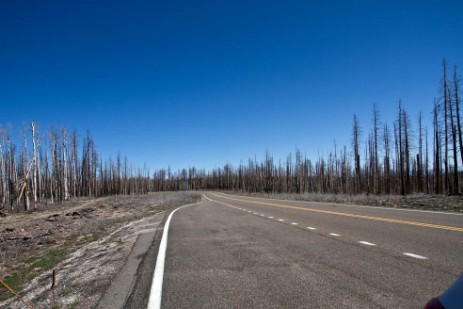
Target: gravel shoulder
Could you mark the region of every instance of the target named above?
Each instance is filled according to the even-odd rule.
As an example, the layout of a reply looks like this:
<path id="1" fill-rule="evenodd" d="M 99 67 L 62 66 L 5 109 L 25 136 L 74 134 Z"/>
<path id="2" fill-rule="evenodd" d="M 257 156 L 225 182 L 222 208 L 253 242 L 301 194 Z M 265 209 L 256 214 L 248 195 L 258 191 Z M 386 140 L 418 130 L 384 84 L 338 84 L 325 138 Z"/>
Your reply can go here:
<path id="1" fill-rule="evenodd" d="M 159 212 L 199 201 L 201 197 L 198 193 L 180 192 L 164 192 L 133 196 L 116 196 L 94 199 L 81 199 L 54 205 L 40 205 L 40 210 L 29 214 L 21 213 L 8 214 L 0 219 L 0 279 L 21 297 L 12 297 L 5 287 L 0 285 L 0 308 L 95 308 L 103 294 L 107 291 L 113 279 L 123 267 L 135 244 L 140 235 L 153 228 L 154 217 L 163 216 Z"/>

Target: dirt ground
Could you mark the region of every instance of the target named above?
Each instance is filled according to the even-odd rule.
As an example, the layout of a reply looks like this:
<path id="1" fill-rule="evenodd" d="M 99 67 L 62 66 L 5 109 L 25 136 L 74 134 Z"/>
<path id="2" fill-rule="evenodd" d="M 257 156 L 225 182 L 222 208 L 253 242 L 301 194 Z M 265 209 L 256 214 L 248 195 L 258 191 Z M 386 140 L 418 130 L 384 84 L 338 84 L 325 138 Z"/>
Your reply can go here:
<path id="1" fill-rule="evenodd" d="M 93 199 L 80 199 L 64 203 L 45 206 L 41 205 L 39 210 L 29 214 L 23 213 L 5 214 L 0 217 L 0 279 L 22 298 L 14 297 L 0 282 L 0 308 L 94 308 L 101 296 L 108 287 L 112 278 L 124 264 L 125 260 L 137 238 L 134 228 L 137 220 L 151 216 L 161 211 L 182 205 L 196 202 L 202 198 L 198 193 L 168 192 L 134 196 L 116 196 Z"/>

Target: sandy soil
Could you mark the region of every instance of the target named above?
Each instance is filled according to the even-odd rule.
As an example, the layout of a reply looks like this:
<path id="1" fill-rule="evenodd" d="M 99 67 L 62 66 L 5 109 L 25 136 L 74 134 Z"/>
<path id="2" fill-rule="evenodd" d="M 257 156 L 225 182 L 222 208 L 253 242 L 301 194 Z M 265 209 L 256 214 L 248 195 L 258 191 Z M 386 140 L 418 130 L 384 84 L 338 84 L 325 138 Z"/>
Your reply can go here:
<path id="1" fill-rule="evenodd" d="M 101 296 L 108 287 L 112 278 L 124 264 L 125 260 L 137 238 L 136 225 L 143 218 L 149 217 L 163 210 L 198 201 L 201 197 L 198 193 L 170 192 L 168 193 L 152 193 L 140 196 L 115 196 L 96 199 L 82 199 L 54 205 L 42 206 L 40 210 L 29 214 L 22 213 L 10 214 L 0 217 L 0 278 L 16 292 L 20 294 L 21 299 L 14 297 L 0 284 L 0 308 L 94 308 Z M 55 273 L 55 285 L 52 289 L 53 279 L 53 269 Z"/>

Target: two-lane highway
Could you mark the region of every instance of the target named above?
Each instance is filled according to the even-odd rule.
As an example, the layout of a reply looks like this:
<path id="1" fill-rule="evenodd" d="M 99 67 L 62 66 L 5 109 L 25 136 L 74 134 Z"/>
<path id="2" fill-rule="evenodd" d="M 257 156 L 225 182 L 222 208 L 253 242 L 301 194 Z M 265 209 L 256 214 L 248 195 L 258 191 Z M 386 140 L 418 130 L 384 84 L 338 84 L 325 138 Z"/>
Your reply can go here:
<path id="1" fill-rule="evenodd" d="M 205 193 L 210 201 L 181 209 L 172 216 L 166 253 L 161 302 L 163 308 L 331 308 L 420 308 L 432 297 L 441 293 L 454 281 L 463 269 L 463 216 L 430 212 L 408 211 L 372 207 L 350 206 L 250 198 L 218 193 Z"/>

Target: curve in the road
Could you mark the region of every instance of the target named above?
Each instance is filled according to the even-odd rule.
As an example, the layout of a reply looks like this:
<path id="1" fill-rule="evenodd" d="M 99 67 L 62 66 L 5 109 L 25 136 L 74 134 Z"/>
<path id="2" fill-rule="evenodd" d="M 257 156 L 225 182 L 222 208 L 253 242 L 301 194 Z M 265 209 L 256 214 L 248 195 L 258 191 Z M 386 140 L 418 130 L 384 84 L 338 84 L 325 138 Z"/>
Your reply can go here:
<path id="1" fill-rule="evenodd" d="M 282 208 L 299 210 L 304 211 L 308 211 L 333 215 L 364 219 L 378 221 L 409 225 L 431 228 L 438 229 L 460 232 L 463 232 L 463 228 L 455 227 L 451 226 L 439 225 L 421 222 L 404 220 L 373 216 L 360 215 L 356 214 L 347 213 L 334 211 L 317 209 L 305 207 L 292 206 L 288 205 L 279 204 L 271 202 L 265 202 L 249 200 L 245 202 L 261 205 Z M 214 196 L 239 202 L 243 200 L 220 195 L 212 194 Z"/>

